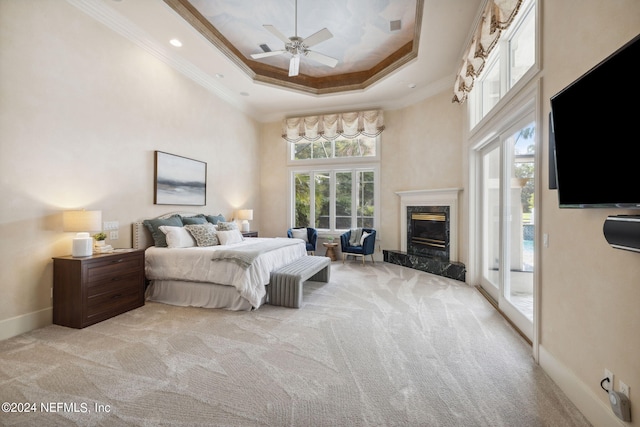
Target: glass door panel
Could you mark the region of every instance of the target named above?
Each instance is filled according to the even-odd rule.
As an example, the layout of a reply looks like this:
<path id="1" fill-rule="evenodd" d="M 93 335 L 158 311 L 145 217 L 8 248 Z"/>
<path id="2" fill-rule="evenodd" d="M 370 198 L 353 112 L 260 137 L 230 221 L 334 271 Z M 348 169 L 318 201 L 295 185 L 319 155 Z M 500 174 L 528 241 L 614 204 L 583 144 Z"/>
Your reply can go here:
<path id="1" fill-rule="evenodd" d="M 535 261 L 534 250 L 535 227 L 534 223 L 535 143 L 535 123 L 532 118 L 522 120 L 516 125 L 498 136 L 495 141 L 482 148 L 480 152 L 480 202 L 481 223 L 480 260 L 482 268 L 481 286 L 498 305 L 499 309 L 518 327 L 523 334 L 531 339 L 533 332 L 533 297 Z"/>
<path id="2" fill-rule="evenodd" d="M 509 224 L 509 274 L 505 284 L 504 297 L 524 316 L 531 322 L 533 318 L 533 302 L 534 244 L 535 226 L 534 222 L 535 158 L 535 123 L 531 122 L 522 127 L 510 136 L 505 142 L 508 148 L 507 165 L 511 183 L 507 201 Z"/>
<path id="3" fill-rule="evenodd" d="M 501 152 L 500 145 L 496 143 L 483 150 L 482 155 L 482 236 L 483 248 L 481 252 L 482 262 L 482 280 L 484 289 L 490 293 L 493 298 L 497 300 L 500 283 L 501 266 L 500 257 L 500 207 L 501 183 L 500 178 Z"/>

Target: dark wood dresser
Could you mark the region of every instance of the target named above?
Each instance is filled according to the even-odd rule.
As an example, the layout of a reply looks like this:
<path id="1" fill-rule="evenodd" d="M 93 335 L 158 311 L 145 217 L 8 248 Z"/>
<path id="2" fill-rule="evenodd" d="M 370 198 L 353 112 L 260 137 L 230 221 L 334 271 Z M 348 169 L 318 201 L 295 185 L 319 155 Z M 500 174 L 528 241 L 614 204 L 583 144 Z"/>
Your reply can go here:
<path id="1" fill-rule="evenodd" d="M 76 258 L 70 256 L 54 257 L 53 318 L 54 324 L 76 328 L 83 328 L 144 305 L 145 276 L 144 271 L 144 250 L 128 250 L 127 251 Z"/>

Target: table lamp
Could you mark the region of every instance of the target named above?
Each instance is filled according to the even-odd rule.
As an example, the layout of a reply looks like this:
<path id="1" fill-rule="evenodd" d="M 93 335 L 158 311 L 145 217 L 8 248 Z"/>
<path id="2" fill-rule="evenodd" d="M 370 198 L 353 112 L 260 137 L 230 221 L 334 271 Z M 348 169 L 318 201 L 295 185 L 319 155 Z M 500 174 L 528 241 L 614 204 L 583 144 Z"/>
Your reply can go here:
<path id="1" fill-rule="evenodd" d="M 238 219 L 242 220 L 241 225 L 241 231 L 244 232 L 248 232 L 250 229 L 249 220 L 253 220 L 253 210 L 251 209 L 242 209 L 237 212 Z"/>
<path id="2" fill-rule="evenodd" d="M 81 210 L 79 211 L 65 211 L 63 214 L 63 228 L 65 232 L 77 232 L 76 236 L 73 240 L 72 247 L 72 257 L 85 257 L 93 255 L 93 239 L 90 234 L 91 231 L 100 231 L 102 228 L 102 218 L 101 211 L 91 211 Z"/>

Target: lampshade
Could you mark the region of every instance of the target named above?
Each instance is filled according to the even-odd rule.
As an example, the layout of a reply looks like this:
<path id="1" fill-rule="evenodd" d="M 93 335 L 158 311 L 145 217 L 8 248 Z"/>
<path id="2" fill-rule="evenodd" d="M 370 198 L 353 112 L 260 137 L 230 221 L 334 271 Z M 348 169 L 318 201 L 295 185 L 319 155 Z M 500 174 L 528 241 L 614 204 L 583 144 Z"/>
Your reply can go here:
<path id="1" fill-rule="evenodd" d="M 238 210 L 237 215 L 239 220 L 253 220 L 253 210 L 251 209 L 244 209 L 242 210 Z"/>
<path id="2" fill-rule="evenodd" d="M 238 219 L 242 220 L 241 225 L 241 230 L 242 232 L 246 232 L 250 231 L 250 226 L 248 221 L 253 219 L 253 210 L 251 209 L 244 209 L 242 210 L 238 210 L 237 214 L 238 218 Z"/>
<path id="3" fill-rule="evenodd" d="M 67 232 L 89 232 L 102 230 L 102 216 L 101 211 L 91 211 L 82 210 L 78 211 L 65 211 L 63 214 L 63 229 Z"/>
<path id="4" fill-rule="evenodd" d="M 63 227 L 64 231 L 74 232 L 78 232 L 76 236 L 73 240 L 72 249 L 72 257 L 84 257 L 93 255 L 93 240 L 88 232 L 95 231 L 100 231 L 102 228 L 102 218 L 101 211 L 89 211 L 83 210 L 81 211 L 65 211 L 63 214 Z"/>

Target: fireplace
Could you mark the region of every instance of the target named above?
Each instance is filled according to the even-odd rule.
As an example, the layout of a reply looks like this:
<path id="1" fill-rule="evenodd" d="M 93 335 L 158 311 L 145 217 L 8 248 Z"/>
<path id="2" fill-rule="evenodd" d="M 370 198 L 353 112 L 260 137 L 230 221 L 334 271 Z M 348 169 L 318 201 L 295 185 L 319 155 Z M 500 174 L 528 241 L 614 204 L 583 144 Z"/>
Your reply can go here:
<path id="1" fill-rule="evenodd" d="M 466 269 L 463 263 L 457 262 L 457 226 L 458 222 L 457 211 L 459 188 L 430 190 L 414 190 L 395 192 L 400 197 L 401 245 L 400 251 L 394 250 L 383 250 L 385 262 L 396 264 L 465 282 Z"/>
<path id="2" fill-rule="evenodd" d="M 407 252 L 411 254 L 430 256 L 437 257 L 449 260 L 450 239 L 449 214 L 449 206 L 407 206 Z"/>

